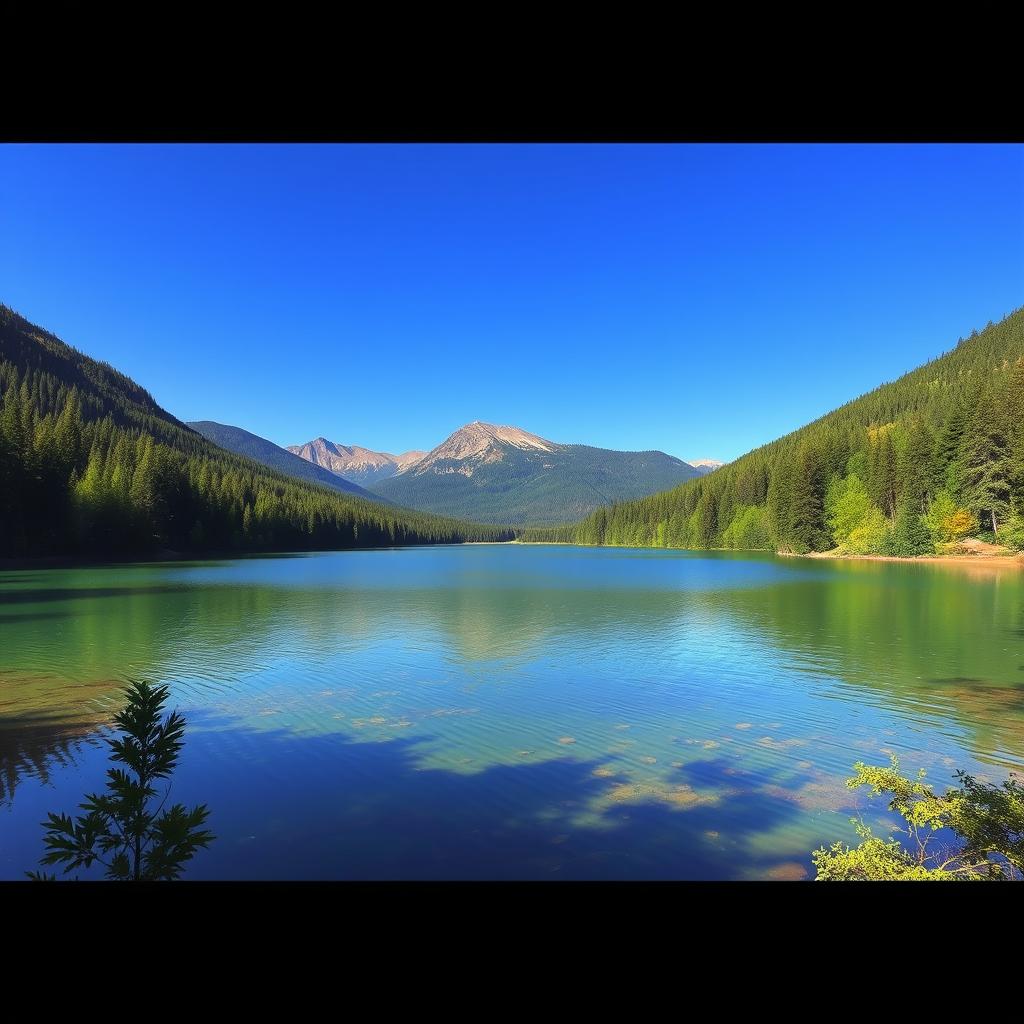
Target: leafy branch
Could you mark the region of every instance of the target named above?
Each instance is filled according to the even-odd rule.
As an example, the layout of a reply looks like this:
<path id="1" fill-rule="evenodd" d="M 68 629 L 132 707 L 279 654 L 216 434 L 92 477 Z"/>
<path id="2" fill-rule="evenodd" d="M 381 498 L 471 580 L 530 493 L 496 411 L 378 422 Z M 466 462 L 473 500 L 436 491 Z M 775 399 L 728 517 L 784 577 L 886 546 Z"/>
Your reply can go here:
<path id="1" fill-rule="evenodd" d="M 962 770 L 954 775 L 960 784 L 940 795 L 924 783 L 925 771 L 920 769 L 915 780 L 902 776 L 897 757 L 893 755 L 889 766 L 873 766 L 858 762 L 854 765 L 855 775 L 846 781 L 851 790 L 866 785 L 873 795 L 890 795 L 889 808 L 900 815 L 907 826 L 893 831 L 906 837 L 906 846 L 893 837 L 885 841 L 875 836 L 863 822 L 851 818 L 862 841 L 855 849 L 839 842 L 812 853 L 818 880 L 1021 880 L 1024 876 L 1024 786 L 1012 778 L 998 785 L 982 783 Z M 940 829 L 952 833 L 959 842 L 936 845 L 934 841 Z"/>
<path id="2" fill-rule="evenodd" d="M 160 794 L 156 782 L 170 779 L 184 743 L 185 719 L 176 711 L 161 719 L 170 692 L 166 686 L 154 686 L 144 681 L 132 683 L 126 690 L 126 705 L 113 719 L 123 736 L 108 741 L 111 761 L 121 763 L 107 770 L 107 793 L 86 795 L 79 808 L 83 813 L 76 818 L 51 812 L 42 824 L 46 831 L 44 841 L 47 851 L 41 859 L 42 866 L 61 864 L 65 874 L 79 868 L 90 869 L 96 862 L 105 868 L 107 879 L 126 881 L 172 880 L 179 877 L 187 861 L 216 838 L 213 833 L 203 827 L 209 814 L 206 804 L 187 808 L 180 803 L 163 810 L 172 785 L 169 780 L 156 809 L 151 804 Z M 29 878 L 52 880 L 55 876 L 29 871 Z"/>

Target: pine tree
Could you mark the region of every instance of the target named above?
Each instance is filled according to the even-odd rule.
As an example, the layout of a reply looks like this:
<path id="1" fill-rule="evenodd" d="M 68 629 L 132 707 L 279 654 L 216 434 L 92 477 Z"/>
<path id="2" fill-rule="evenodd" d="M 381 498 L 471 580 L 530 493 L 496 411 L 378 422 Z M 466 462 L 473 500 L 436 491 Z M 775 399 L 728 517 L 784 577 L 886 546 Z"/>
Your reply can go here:
<path id="1" fill-rule="evenodd" d="M 873 501 L 891 520 L 894 516 L 897 499 L 897 478 L 896 455 L 891 430 L 883 428 L 870 448 L 868 462 L 868 489 Z"/>
<path id="2" fill-rule="evenodd" d="M 814 444 L 808 439 L 802 444 L 792 482 L 793 488 L 789 506 L 788 536 L 795 550 L 799 552 L 826 550 L 829 546 L 829 539 L 824 520 L 822 469 L 819 454 Z"/>
<path id="3" fill-rule="evenodd" d="M 1010 506 L 1012 466 L 1007 408 L 1004 395 L 989 389 L 982 397 L 971 419 L 970 428 L 962 438 L 959 462 L 961 467 L 962 495 L 967 508 L 989 524 L 994 534 L 998 535 L 999 523 L 1009 515 Z"/>
<path id="4" fill-rule="evenodd" d="M 718 526 L 717 511 L 713 498 L 709 492 L 704 492 L 699 499 L 694 515 L 695 521 L 695 532 L 694 543 L 697 548 L 705 549 L 712 547 Z"/>
<path id="5" fill-rule="evenodd" d="M 782 551 L 790 547 L 790 507 L 792 492 L 793 464 L 786 459 L 776 466 L 771 478 L 767 493 L 766 506 L 768 526 L 774 546 Z"/>
<path id="6" fill-rule="evenodd" d="M 894 525 L 890 534 L 889 546 L 891 554 L 902 557 L 914 557 L 930 553 L 934 550 L 931 536 L 914 499 L 907 497 L 899 505 Z"/>
<path id="7" fill-rule="evenodd" d="M 926 423 L 920 417 L 912 423 L 907 433 L 906 444 L 898 458 L 897 475 L 902 495 L 917 507 L 920 513 L 925 512 L 929 500 L 941 484 L 941 480 L 936 478 L 933 468 L 932 455 L 934 448 L 934 439 Z"/>
<path id="8" fill-rule="evenodd" d="M 1005 413 L 1008 435 L 1008 477 L 1010 485 L 1011 504 L 1017 516 L 1024 516 L 1024 359 L 1020 359 L 1014 364 L 1008 379 L 1005 396 Z"/>

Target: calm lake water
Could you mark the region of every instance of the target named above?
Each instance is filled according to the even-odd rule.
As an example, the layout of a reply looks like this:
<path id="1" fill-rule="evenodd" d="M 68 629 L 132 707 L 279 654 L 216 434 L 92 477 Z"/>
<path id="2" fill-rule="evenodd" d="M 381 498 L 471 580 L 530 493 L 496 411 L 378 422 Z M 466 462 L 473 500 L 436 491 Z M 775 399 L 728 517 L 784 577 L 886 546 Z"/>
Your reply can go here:
<path id="1" fill-rule="evenodd" d="M 38 864 L 46 811 L 73 811 L 84 793 L 104 787 L 106 725 L 127 678 L 167 681 L 189 725 L 171 799 L 209 804 L 217 842 L 194 858 L 186 879 L 573 878 L 785 879 L 813 875 L 809 851 L 838 839 L 856 841 L 849 818 L 858 813 L 882 831 L 892 819 L 882 802 L 844 788 L 854 760 L 885 763 L 891 752 L 941 786 L 958 766 L 995 781 L 1024 768 L 1024 573 L 1014 569 L 791 559 L 745 554 L 484 545 L 0 573 L 0 878 L 18 878 Z"/>

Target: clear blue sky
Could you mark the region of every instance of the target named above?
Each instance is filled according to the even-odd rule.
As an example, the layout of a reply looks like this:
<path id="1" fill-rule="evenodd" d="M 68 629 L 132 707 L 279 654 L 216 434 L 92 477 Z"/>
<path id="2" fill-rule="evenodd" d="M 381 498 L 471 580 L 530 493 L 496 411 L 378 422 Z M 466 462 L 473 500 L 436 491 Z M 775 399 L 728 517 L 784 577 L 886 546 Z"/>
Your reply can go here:
<path id="1" fill-rule="evenodd" d="M 406 146 L 0 146 L 0 300 L 90 355 L 127 372 L 179 419 L 212 419 L 241 426 L 284 445 L 322 436 L 391 452 L 431 447 L 468 420 L 512 423 L 554 440 L 622 449 L 658 448 L 682 457 L 734 458 L 950 348 L 958 338 L 1024 303 L 1024 146 L 690 146 L 636 145 Z"/>

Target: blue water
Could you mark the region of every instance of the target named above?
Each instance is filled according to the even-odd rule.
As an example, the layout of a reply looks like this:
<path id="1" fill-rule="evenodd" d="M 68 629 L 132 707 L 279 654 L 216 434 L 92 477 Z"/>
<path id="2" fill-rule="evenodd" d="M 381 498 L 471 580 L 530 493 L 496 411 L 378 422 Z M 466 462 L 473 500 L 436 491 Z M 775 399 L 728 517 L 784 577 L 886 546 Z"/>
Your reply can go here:
<path id="1" fill-rule="evenodd" d="M 812 873 L 810 852 L 820 844 L 853 839 L 851 814 L 882 826 L 893 820 L 881 804 L 843 786 L 856 759 L 885 763 L 891 752 L 941 785 L 960 767 L 995 780 L 1024 767 L 1024 575 L 1017 570 L 786 559 L 765 555 L 507 545 L 476 545 L 0 574 L 0 877 L 16 878 L 37 865 L 46 811 L 72 811 L 84 792 L 104 786 L 106 726 L 129 677 L 167 682 L 189 726 L 171 798 L 209 804 L 216 841 L 189 864 L 187 878 L 799 878 Z"/>

